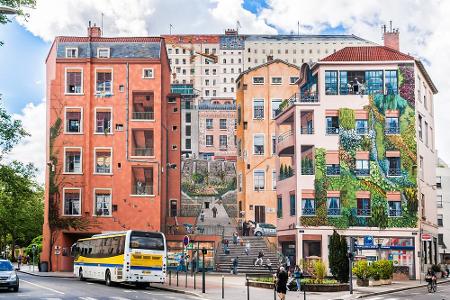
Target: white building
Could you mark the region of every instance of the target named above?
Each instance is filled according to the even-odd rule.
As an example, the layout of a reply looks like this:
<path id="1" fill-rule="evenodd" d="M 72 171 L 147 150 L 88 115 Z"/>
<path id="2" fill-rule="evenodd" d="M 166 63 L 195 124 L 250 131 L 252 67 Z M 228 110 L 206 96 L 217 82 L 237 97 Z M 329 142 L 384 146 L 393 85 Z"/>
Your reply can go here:
<path id="1" fill-rule="evenodd" d="M 448 165 L 443 161 L 439 158 L 436 170 L 436 196 L 437 214 L 438 234 L 439 254 L 441 263 L 450 264 L 450 248 L 448 248 L 450 245 L 450 180 L 450 169 Z"/>

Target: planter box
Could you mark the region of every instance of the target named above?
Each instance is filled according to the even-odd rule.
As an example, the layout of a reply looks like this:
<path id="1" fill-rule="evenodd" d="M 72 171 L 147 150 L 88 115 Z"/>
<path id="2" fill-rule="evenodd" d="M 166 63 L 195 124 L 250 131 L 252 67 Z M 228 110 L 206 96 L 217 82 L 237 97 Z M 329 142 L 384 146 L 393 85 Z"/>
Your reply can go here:
<path id="1" fill-rule="evenodd" d="M 333 292 L 348 291 L 349 289 L 349 285 L 347 284 L 343 284 L 337 283 L 339 284 L 302 284 L 301 289 L 302 287 L 302 291 L 304 290 L 308 292 Z"/>
<path id="2" fill-rule="evenodd" d="M 358 286 L 367 287 L 369 286 L 369 281 L 368 279 L 362 280 L 364 279 L 357 279 L 357 284 Z"/>
<path id="3" fill-rule="evenodd" d="M 270 289 L 274 289 L 274 283 L 264 282 L 255 281 L 249 280 L 248 282 L 248 286 L 253 287 L 263 288 Z"/>
<path id="4" fill-rule="evenodd" d="M 369 286 L 381 286 L 382 284 L 380 280 L 369 280 Z"/>
<path id="5" fill-rule="evenodd" d="M 388 285 L 392 284 L 392 279 L 381 279 L 380 281 L 382 285 Z"/>

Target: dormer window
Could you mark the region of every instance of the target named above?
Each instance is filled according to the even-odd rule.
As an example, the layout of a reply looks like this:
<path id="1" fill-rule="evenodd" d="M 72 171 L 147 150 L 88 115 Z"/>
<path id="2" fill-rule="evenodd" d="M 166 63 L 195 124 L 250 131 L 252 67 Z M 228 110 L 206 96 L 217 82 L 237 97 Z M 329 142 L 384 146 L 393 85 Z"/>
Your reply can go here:
<path id="1" fill-rule="evenodd" d="M 110 56 L 110 49 L 108 48 L 98 48 L 97 51 L 97 58 L 109 58 Z"/>
<path id="2" fill-rule="evenodd" d="M 78 56 L 78 48 L 66 48 L 66 58 L 77 58 Z"/>

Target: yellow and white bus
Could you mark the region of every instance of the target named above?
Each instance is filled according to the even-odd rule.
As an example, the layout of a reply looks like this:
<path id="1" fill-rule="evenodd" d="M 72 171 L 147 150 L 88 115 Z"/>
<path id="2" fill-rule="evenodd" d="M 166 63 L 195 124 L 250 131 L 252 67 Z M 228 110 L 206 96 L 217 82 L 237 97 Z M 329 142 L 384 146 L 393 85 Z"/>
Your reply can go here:
<path id="1" fill-rule="evenodd" d="M 74 258 L 74 274 L 81 280 L 89 279 L 104 280 L 108 286 L 116 282 L 126 282 L 144 286 L 150 283 L 162 283 L 165 281 L 167 265 L 167 251 L 166 240 L 164 234 L 159 232 L 149 232 L 129 230 L 128 231 L 112 232 L 95 235 L 90 238 L 80 239 L 72 247 L 72 251 Z"/>

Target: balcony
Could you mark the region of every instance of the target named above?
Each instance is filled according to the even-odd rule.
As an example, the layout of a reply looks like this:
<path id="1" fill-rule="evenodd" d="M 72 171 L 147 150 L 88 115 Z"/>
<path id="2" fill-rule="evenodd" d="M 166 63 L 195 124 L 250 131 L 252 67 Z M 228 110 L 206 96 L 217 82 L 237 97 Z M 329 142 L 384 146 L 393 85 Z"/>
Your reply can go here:
<path id="1" fill-rule="evenodd" d="M 290 156 L 294 154 L 294 131 L 291 129 L 279 135 L 277 139 L 277 151 L 279 156 Z"/>
<path id="2" fill-rule="evenodd" d="M 137 120 L 141 121 L 148 120 L 154 120 L 155 116 L 154 115 L 154 96 L 153 92 L 145 92 L 143 93 L 139 92 L 137 93 L 133 92 L 132 99 L 132 111 L 131 116 L 132 120 Z"/>
<path id="3" fill-rule="evenodd" d="M 135 120 L 154 120 L 154 112 L 132 112 L 132 119 Z"/>
<path id="4" fill-rule="evenodd" d="M 133 129 L 131 139 L 132 137 L 132 156 L 148 157 L 153 156 L 154 156 L 154 141 L 153 130 L 149 130 Z"/>
<path id="5" fill-rule="evenodd" d="M 132 195 L 153 195 L 153 186 L 149 185 L 141 184 L 137 184 L 139 185 L 133 185 Z"/>
<path id="6" fill-rule="evenodd" d="M 135 157 L 136 156 L 153 156 L 154 154 L 154 149 L 152 148 L 135 148 L 133 153 Z"/>
<path id="7" fill-rule="evenodd" d="M 302 216 L 315 216 L 316 214 L 316 209 L 314 208 L 303 208 L 302 211 Z"/>
<path id="8" fill-rule="evenodd" d="M 359 135 L 363 135 L 368 134 L 368 128 L 366 127 L 360 127 L 356 128 L 356 133 Z"/>
<path id="9" fill-rule="evenodd" d="M 393 209 L 389 208 L 388 213 L 389 217 L 401 217 L 402 213 L 401 209 Z"/>
<path id="10" fill-rule="evenodd" d="M 328 208 L 327 211 L 327 215 L 330 216 L 340 216 L 341 214 L 341 209 L 339 208 Z"/>
<path id="11" fill-rule="evenodd" d="M 314 134 L 314 128 L 312 127 L 301 127 L 301 134 L 307 134 L 309 135 Z"/>
<path id="12" fill-rule="evenodd" d="M 318 103 L 319 101 L 318 93 L 316 92 L 305 91 L 301 93 L 300 94 L 300 98 L 299 96 L 300 102 L 301 103 Z"/>
<path id="13" fill-rule="evenodd" d="M 369 176 L 370 174 L 370 169 L 355 169 L 355 175 L 358 176 Z"/>
<path id="14" fill-rule="evenodd" d="M 339 134 L 339 127 L 327 127 L 326 129 L 326 133 L 329 134 Z"/>
<path id="15" fill-rule="evenodd" d="M 358 208 L 357 211 L 357 216 L 362 217 L 370 217 L 371 213 L 371 209 L 369 208 L 361 209 L 363 208 Z"/>
<path id="16" fill-rule="evenodd" d="M 400 130 L 398 126 L 390 126 L 385 128 L 385 134 L 390 134 L 388 135 L 395 134 L 399 134 L 400 132 Z"/>
<path id="17" fill-rule="evenodd" d="M 198 104 L 198 109 L 201 110 L 210 110 L 215 111 L 219 110 L 230 111 L 235 111 L 236 109 L 236 105 L 234 104 L 220 104 L 205 102 Z M 262 119 L 264 114 L 263 110 L 261 110 L 257 112 L 259 116 L 260 114 Z"/>
<path id="18" fill-rule="evenodd" d="M 291 166 L 286 166 L 282 165 L 280 169 L 280 173 L 278 177 L 279 182 L 280 181 L 293 177 L 296 174 Z"/>
<path id="19" fill-rule="evenodd" d="M 314 175 L 314 168 L 312 167 L 302 167 L 301 170 L 301 175 Z"/>
<path id="20" fill-rule="evenodd" d="M 387 174 L 389 176 L 395 177 L 403 175 L 402 174 L 402 173 L 400 168 L 389 168 Z"/>
<path id="21" fill-rule="evenodd" d="M 109 165 L 96 165 L 96 173 L 104 174 L 111 173 L 111 166 Z"/>
<path id="22" fill-rule="evenodd" d="M 131 190 L 132 195 L 154 195 L 153 184 L 153 167 L 139 167 L 135 166 L 137 167 L 132 167 L 132 171 Z"/>
<path id="23" fill-rule="evenodd" d="M 339 176 L 340 174 L 340 166 L 338 165 L 327 165 L 326 168 L 326 175 L 331 176 Z"/>

